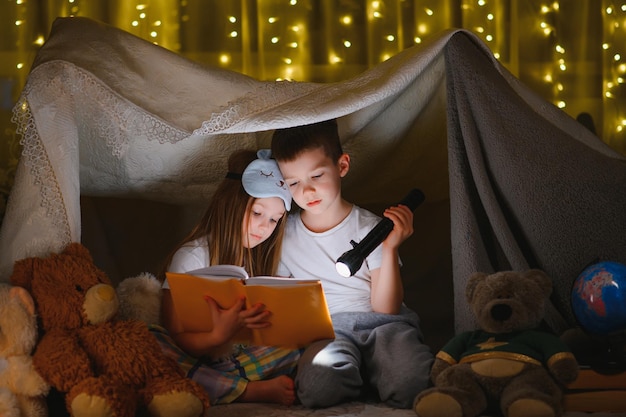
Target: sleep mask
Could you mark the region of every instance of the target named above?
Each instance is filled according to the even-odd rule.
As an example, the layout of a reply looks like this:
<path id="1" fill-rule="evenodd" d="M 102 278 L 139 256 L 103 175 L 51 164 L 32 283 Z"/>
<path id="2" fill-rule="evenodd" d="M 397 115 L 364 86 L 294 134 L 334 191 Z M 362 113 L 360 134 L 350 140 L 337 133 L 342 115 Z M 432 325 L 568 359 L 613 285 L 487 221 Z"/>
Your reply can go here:
<path id="1" fill-rule="evenodd" d="M 246 192 L 251 196 L 257 198 L 280 197 L 284 202 L 286 211 L 290 211 L 292 198 L 290 193 L 277 164 L 275 160 L 271 158 L 271 149 L 262 149 L 257 152 L 258 158 L 250 163 L 244 171 L 241 178 L 242 184 Z"/>

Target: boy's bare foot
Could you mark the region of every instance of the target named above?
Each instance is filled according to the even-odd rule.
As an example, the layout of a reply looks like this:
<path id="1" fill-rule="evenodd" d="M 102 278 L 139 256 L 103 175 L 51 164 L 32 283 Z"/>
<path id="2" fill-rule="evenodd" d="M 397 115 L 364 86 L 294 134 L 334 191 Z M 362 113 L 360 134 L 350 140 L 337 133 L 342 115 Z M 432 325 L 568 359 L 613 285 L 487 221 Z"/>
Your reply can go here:
<path id="1" fill-rule="evenodd" d="M 294 404 L 295 400 L 295 391 L 294 382 L 289 376 L 283 375 L 272 379 L 259 381 L 252 381 L 248 382 L 246 389 L 242 395 L 236 400 L 240 402 L 262 402 L 275 403 L 289 406 Z"/>

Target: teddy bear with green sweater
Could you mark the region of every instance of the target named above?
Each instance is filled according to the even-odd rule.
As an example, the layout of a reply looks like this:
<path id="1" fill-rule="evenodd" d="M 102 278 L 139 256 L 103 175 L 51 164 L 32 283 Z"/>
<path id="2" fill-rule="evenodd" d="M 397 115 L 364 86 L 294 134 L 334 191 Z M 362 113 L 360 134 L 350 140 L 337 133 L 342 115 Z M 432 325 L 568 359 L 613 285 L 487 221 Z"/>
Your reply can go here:
<path id="1" fill-rule="evenodd" d="M 437 354 L 430 374 L 434 386 L 420 393 L 415 399 L 414 408 L 418 417 L 475 417 L 491 411 L 508 417 L 554 417 L 562 414 L 563 387 L 577 378 L 578 365 L 574 356 L 558 336 L 538 329 L 544 316 L 545 305 L 552 290 L 552 281 L 543 271 L 534 269 L 523 272 L 505 271 L 492 274 L 476 273 L 471 276 L 466 287 L 466 296 L 478 323 L 478 329 L 455 335 Z"/>

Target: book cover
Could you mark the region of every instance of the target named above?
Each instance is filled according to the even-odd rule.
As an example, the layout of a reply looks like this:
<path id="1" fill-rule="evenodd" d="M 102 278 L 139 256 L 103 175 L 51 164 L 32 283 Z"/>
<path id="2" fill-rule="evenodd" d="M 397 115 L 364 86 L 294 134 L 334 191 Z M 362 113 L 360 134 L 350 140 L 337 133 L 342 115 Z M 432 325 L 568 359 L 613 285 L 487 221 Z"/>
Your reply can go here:
<path id="1" fill-rule="evenodd" d="M 272 314 L 270 318 L 271 326 L 261 329 L 243 329 L 233 341 L 238 342 L 269 346 L 302 347 L 316 340 L 335 338 L 325 297 L 319 280 L 313 280 L 273 277 L 249 277 L 243 268 L 229 265 L 218 265 L 183 273 L 166 273 L 175 310 L 186 331 L 195 332 L 210 331 L 212 327 L 210 310 L 204 298 L 205 295 L 211 296 L 221 308 L 230 308 L 240 296 L 245 296 L 247 307 L 262 302 Z"/>

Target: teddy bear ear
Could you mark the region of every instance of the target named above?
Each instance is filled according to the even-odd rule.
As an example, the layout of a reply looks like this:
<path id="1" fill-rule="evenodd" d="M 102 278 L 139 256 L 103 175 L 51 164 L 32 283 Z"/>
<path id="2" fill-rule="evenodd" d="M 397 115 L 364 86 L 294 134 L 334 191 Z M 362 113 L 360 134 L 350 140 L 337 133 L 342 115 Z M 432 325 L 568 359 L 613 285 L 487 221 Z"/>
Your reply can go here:
<path id="1" fill-rule="evenodd" d="M 62 253 L 68 255 L 75 257 L 82 258 L 88 260 L 89 262 L 93 262 L 92 256 L 89 251 L 85 246 L 78 242 L 70 242 L 65 248 Z"/>
<path id="2" fill-rule="evenodd" d="M 548 297 L 552 292 L 553 288 L 552 281 L 548 275 L 544 271 L 537 269 L 531 269 L 523 273 L 525 277 L 535 282 L 541 289 L 544 294 Z"/>
<path id="3" fill-rule="evenodd" d="M 35 305 L 33 299 L 30 294 L 25 288 L 18 286 L 14 286 L 10 289 L 9 294 L 11 299 L 14 300 L 14 299 L 21 303 L 31 316 L 35 314 Z"/>
<path id="4" fill-rule="evenodd" d="M 481 272 L 475 272 L 470 276 L 466 285 L 466 297 L 468 302 L 471 303 L 473 299 L 475 290 L 479 283 L 485 279 L 489 275 Z"/>
<path id="5" fill-rule="evenodd" d="M 24 288 L 29 291 L 31 290 L 32 286 L 32 280 L 34 272 L 36 259 L 34 258 L 25 258 L 15 262 L 12 274 L 10 278 L 11 284 L 17 286 Z"/>

